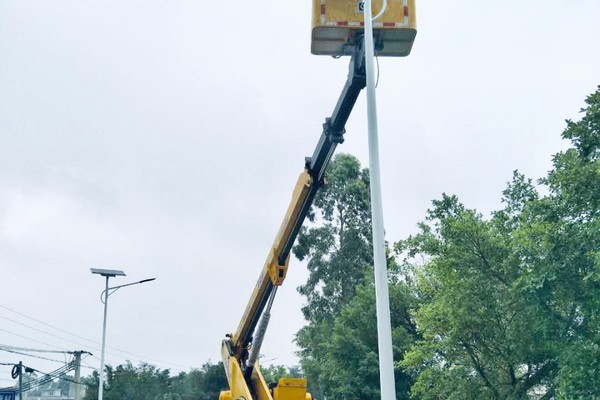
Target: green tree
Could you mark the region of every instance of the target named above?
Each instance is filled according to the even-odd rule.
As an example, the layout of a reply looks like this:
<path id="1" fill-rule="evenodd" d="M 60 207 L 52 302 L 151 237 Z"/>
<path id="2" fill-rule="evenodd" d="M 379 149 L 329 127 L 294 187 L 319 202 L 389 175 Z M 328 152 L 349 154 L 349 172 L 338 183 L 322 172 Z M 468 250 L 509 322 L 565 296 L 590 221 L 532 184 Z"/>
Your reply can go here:
<path id="1" fill-rule="evenodd" d="M 364 272 L 372 266 L 369 184 L 368 169 L 361 169 L 360 162 L 353 156 L 346 154 L 339 154 L 332 161 L 327 169 L 326 184 L 317 194 L 308 217 L 309 221 L 314 223 L 309 227 L 302 227 L 293 253 L 300 260 L 308 259 L 307 267 L 310 274 L 306 283 L 298 288 L 299 292 L 306 297 L 307 303 L 302 310 L 307 321 L 319 321 L 323 319 L 330 319 L 354 296 L 355 288 L 364 280 Z"/>
<path id="2" fill-rule="evenodd" d="M 107 380 L 103 398 L 110 400 L 125 400 L 129 399 L 142 400 L 211 400 L 218 399 L 221 390 L 226 390 L 228 386 L 222 363 L 214 364 L 206 363 L 199 369 L 194 369 L 189 372 L 182 372 L 175 376 L 170 376 L 169 370 L 160 370 L 153 366 L 143 363 L 138 366 L 133 366 L 130 362 L 114 368 L 107 366 Z M 98 386 L 98 374 L 95 370 L 90 378 L 84 379 L 87 389 L 83 400 L 97 400 Z"/>
<path id="3" fill-rule="evenodd" d="M 546 233 L 535 248 L 528 273 L 522 279 L 522 287 L 560 328 L 562 343 L 557 359 L 560 366 L 556 391 L 559 398 L 600 398 L 600 184 L 600 88 L 586 99 L 586 107 L 582 109 L 583 118 L 576 122 L 569 120 L 562 137 L 570 140 L 573 147 L 554 156 L 554 167 L 542 182 L 547 186 L 550 194 L 536 205 L 531 212 L 539 211 L 539 216 L 529 225 L 534 229 L 546 228 Z"/>
<path id="4" fill-rule="evenodd" d="M 197 398 L 199 400 L 211 400 L 218 399 L 220 391 L 228 388 L 228 384 L 224 369 L 222 362 L 215 364 L 205 363 L 201 370 L 201 377 L 199 389 L 202 395 Z"/>
<path id="5" fill-rule="evenodd" d="M 414 396 L 423 399 L 583 399 L 600 398 L 600 256 L 600 90 L 587 98 L 583 117 L 579 122 L 568 121 L 563 138 L 571 140 L 573 147 L 556 155 L 553 160 L 553 169 L 539 183 L 545 186 L 545 195 L 541 195 L 531 181 L 516 172 L 503 197 L 504 207 L 488 219 L 462 205 L 455 196 L 445 196 L 434 202 L 426 223 L 421 224 L 420 233 L 395 245 L 411 261 L 416 272 L 417 291 L 421 305 L 416 313 L 416 319 L 423 338 L 407 355 L 403 364 L 417 379 L 413 389 Z"/>
<path id="6" fill-rule="evenodd" d="M 98 390 L 99 376 L 97 371 L 93 371 L 91 376 L 85 377 L 81 380 L 85 387 L 85 393 L 82 400 L 94 400 L 98 398 Z"/>
<path id="7" fill-rule="evenodd" d="M 222 362 L 214 364 L 207 362 L 199 369 L 195 369 L 187 373 L 181 373 L 172 379 L 170 396 L 164 400 L 213 400 L 218 399 L 220 391 L 228 389 L 228 383 L 224 371 Z"/>
<path id="8" fill-rule="evenodd" d="M 114 368 L 107 366 L 107 385 L 103 393 L 104 400 L 153 400 L 161 398 L 163 395 L 169 392 L 170 380 L 170 375 L 169 370 L 161 370 L 149 364 L 143 363 L 136 367 L 129 362 Z"/>
<path id="9" fill-rule="evenodd" d="M 308 259 L 309 279 L 298 290 L 308 299 L 303 311 L 308 324 L 299 331 L 297 335 L 302 367 L 308 378 L 309 390 L 318 398 L 331 398 L 352 400 L 376 398 L 379 394 L 379 380 L 376 319 L 372 265 L 371 223 L 368 170 L 362 169 L 356 157 L 341 153 L 332 161 L 327 172 L 327 186 L 318 194 L 310 215 L 313 225 L 302 230 L 297 245 L 293 250 L 299 259 Z M 397 279 L 399 267 L 391 256 L 388 260 L 388 267 L 392 271 L 390 292 L 392 313 L 394 356 L 397 361 L 401 360 L 403 352 L 414 339 L 416 329 L 410 318 L 410 310 L 415 300 L 406 282 Z M 398 399 L 408 399 L 411 378 L 398 367 L 396 371 Z"/>
<path id="10" fill-rule="evenodd" d="M 309 275 L 307 282 L 297 289 L 306 299 L 306 305 L 301 309 L 308 324 L 299 331 L 296 340 L 301 350 L 300 354 L 302 368 L 308 379 L 309 389 L 316 397 L 320 397 L 323 390 L 320 377 L 324 372 L 322 362 L 325 356 L 325 344 L 329 339 L 335 317 L 340 311 L 354 296 L 356 288 L 364 279 L 365 273 L 372 265 L 372 257 L 370 245 L 369 179 L 368 170 L 362 169 L 357 158 L 347 154 L 338 154 L 327 167 L 326 184 L 317 194 L 308 216 L 310 225 L 302 227 L 293 253 L 300 260 L 307 260 Z"/>
<path id="11" fill-rule="evenodd" d="M 324 343 L 322 374 L 320 378 L 323 388 L 323 393 L 328 398 L 352 400 L 366 400 L 380 397 L 379 376 L 378 343 L 374 283 L 370 274 L 363 284 L 358 287 L 355 297 L 344 307 L 335 319 L 328 341 Z M 392 320 L 392 335 L 394 360 L 401 361 L 404 353 L 415 340 L 416 329 L 410 316 L 410 310 L 414 308 L 416 299 L 409 287 L 404 282 L 396 281 L 390 284 L 389 289 Z M 412 378 L 398 366 L 395 370 L 397 399 L 409 399 Z"/>
<path id="12" fill-rule="evenodd" d="M 298 378 L 303 376 L 301 371 L 299 367 L 295 366 L 289 367 L 282 365 L 276 365 L 262 366 L 261 364 L 261 371 L 264 377 L 267 384 L 272 383 L 277 383 L 280 378 Z"/>
<path id="13" fill-rule="evenodd" d="M 518 258 L 511 254 L 511 236 L 506 234 L 502 223 L 495 218 L 488 222 L 473 210 L 466 209 L 455 196 L 443 196 L 429 212 L 429 225 L 421 224 L 421 233 L 405 242 L 396 244 L 399 250 L 407 250 L 411 256 L 424 255 L 428 261 L 417 271 L 417 289 L 422 302 L 416 314 L 417 323 L 424 337 L 407 355 L 403 364 L 419 376 L 412 390 L 416 397 L 425 399 L 526 399 L 530 393 L 548 382 L 548 372 L 553 369 L 553 346 L 548 342 L 537 340 L 555 330 L 539 308 L 529 302 L 515 285 L 521 266 Z"/>

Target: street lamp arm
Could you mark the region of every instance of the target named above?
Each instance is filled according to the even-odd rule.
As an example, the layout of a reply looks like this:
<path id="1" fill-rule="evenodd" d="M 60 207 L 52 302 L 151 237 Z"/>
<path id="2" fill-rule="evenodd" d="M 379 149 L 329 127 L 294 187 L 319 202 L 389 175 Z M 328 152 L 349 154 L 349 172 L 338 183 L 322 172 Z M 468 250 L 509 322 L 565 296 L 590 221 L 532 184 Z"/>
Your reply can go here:
<path id="1" fill-rule="evenodd" d="M 115 290 L 124 287 L 139 284 L 155 280 L 157 278 L 148 278 L 150 279 L 146 279 L 136 282 L 134 282 L 117 286 L 107 288 L 109 289 L 107 290 Z"/>
<path id="2" fill-rule="evenodd" d="M 102 303 L 104 303 L 104 295 L 106 291 L 106 297 L 110 296 L 112 294 L 117 290 L 121 288 L 133 285 L 140 284 L 152 281 L 156 279 L 157 278 L 148 278 L 150 279 L 146 279 L 139 281 L 126 284 L 107 288 L 102 292 L 100 296 Z"/>

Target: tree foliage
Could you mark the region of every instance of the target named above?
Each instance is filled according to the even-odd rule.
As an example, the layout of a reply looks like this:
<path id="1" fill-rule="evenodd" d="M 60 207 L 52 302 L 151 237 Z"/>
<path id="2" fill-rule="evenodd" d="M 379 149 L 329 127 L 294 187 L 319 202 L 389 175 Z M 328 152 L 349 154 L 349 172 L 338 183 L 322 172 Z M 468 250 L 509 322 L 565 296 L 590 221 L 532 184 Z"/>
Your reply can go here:
<path id="1" fill-rule="evenodd" d="M 423 337 L 407 354 L 403 364 L 417 378 L 412 390 L 415 397 L 425 399 L 581 399 L 600 398 L 600 161 L 600 90 L 587 98 L 583 119 L 577 122 L 569 121 L 562 137 L 571 141 L 572 147 L 554 157 L 552 170 L 539 183 L 546 190 L 542 191 L 517 171 L 503 194 L 504 207 L 488 219 L 461 204 L 455 196 L 444 196 L 433 204 L 426 222 L 420 225 L 420 233 L 396 244 L 396 249 L 412 261 L 417 279 L 417 292 L 421 304 L 416 313 L 416 320 Z M 422 266 L 415 262 L 415 256 L 426 260 Z"/>
<path id="2" fill-rule="evenodd" d="M 379 384 L 379 367 L 374 282 L 370 275 L 357 289 L 356 294 L 335 319 L 328 340 L 324 345 L 322 362 L 322 371 L 319 378 L 323 393 L 327 398 L 340 399 L 374 399 L 380 397 Z M 397 362 L 403 359 L 403 355 L 414 341 L 416 328 L 412 323 L 410 311 L 415 305 L 416 300 L 407 285 L 397 282 L 389 286 L 390 302 L 392 318 L 392 335 L 394 358 Z M 401 368 L 397 367 L 395 371 L 397 399 L 409 399 L 412 380 Z"/>
<path id="3" fill-rule="evenodd" d="M 213 364 L 209 362 L 204 364 L 200 369 L 194 369 L 171 376 L 169 369 L 161 370 L 144 362 L 135 367 L 132 363 L 128 362 L 115 368 L 107 366 L 107 380 L 103 394 L 104 399 L 110 400 L 215 400 L 219 398 L 220 391 L 229 389 L 222 363 Z M 261 366 L 262 372 L 267 382 L 276 382 L 282 377 L 302 377 L 299 367 L 288 367 L 280 365 Z M 95 371 L 92 376 L 84 379 L 87 389 L 82 400 L 96 400 L 98 395 L 98 375 Z"/>
<path id="4" fill-rule="evenodd" d="M 308 378 L 310 391 L 319 398 L 326 389 L 324 376 L 328 372 L 324 360 L 328 353 L 327 347 L 333 327 L 335 317 L 340 311 L 354 296 L 357 285 L 363 282 L 366 272 L 372 264 L 372 257 L 369 245 L 370 232 L 369 207 L 369 184 L 368 171 L 361 168 L 359 160 L 349 154 L 338 154 L 327 167 L 326 184 L 317 194 L 308 216 L 311 225 L 302 227 L 293 253 L 300 260 L 307 260 L 309 275 L 307 282 L 297 289 L 306 299 L 306 305 L 301 309 L 308 324 L 297 333 L 297 342 L 300 348 L 301 364 Z"/>
<path id="5" fill-rule="evenodd" d="M 297 244 L 293 249 L 294 255 L 301 260 L 308 259 L 307 266 L 310 274 L 306 283 L 298 288 L 299 292 L 306 297 L 307 304 L 302 310 L 307 321 L 317 321 L 328 319 L 339 312 L 340 308 L 354 296 L 356 286 L 363 281 L 365 272 L 372 264 L 372 256 L 370 246 L 370 222 L 369 179 L 368 170 L 362 169 L 357 158 L 347 154 L 339 154 L 332 161 L 327 169 L 326 184 L 317 194 L 308 217 L 311 222 L 316 223 L 309 227 L 303 227 L 300 232 Z"/>
<path id="6" fill-rule="evenodd" d="M 277 383 L 280 378 L 285 378 L 289 377 L 294 378 L 298 378 L 303 376 L 301 371 L 299 367 L 297 366 L 288 367 L 283 365 L 273 365 L 263 366 L 262 364 L 260 368 L 264 378 L 267 383 Z"/>
<path id="7" fill-rule="evenodd" d="M 201 369 L 195 369 L 188 372 L 184 372 L 172 377 L 169 370 L 161 370 L 151 365 L 143 363 L 136 367 L 128 362 L 115 368 L 107 366 L 107 380 L 103 395 L 104 399 L 109 400 L 210 400 L 218 399 L 220 391 L 227 388 L 227 383 L 222 363 L 215 364 L 205 363 Z M 87 389 L 83 400 L 96 400 L 98 395 L 98 375 L 95 371 L 92 376 L 85 381 Z"/>
<path id="8" fill-rule="evenodd" d="M 308 324 L 297 333 L 297 342 L 300 347 L 301 364 L 309 380 L 309 389 L 317 398 L 354 399 L 371 399 L 379 396 L 379 378 L 374 285 L 372 277 L 372 254 L 369 185 L 368 169 L 362 169 L 356 157 L 340 153 L 331 163 L 327 172 L 327 184 L 316 197 L 310 216 L 313 225 L 302 230 L 294 253 L 300 260 L 308 259 L 309 277 L 306 284 L 299 288 L 299 292 L 307 298 L 303 312 Z M 396 284 L 390 290 L 393 312 L 392 316 L 395 359 L 400 360 L 409 343 L 415 330 L 408 312 L 415 299 L 404 283 L 396 280 Z M 409 396 L 410 377 L 398 368 L 396 374 L 399 385 L 398 398 L 403 399 Z M 388 261 L 392 270 L 398 269 L 391 257 Z"/>

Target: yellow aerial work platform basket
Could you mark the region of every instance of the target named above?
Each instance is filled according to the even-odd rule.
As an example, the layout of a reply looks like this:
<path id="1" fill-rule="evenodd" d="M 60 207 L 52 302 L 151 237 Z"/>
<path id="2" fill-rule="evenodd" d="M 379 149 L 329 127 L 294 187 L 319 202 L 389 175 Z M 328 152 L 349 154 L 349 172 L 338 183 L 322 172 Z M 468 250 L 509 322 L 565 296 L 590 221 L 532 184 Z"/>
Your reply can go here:
<path id="1" fill-rule="evenodd" d="M 311 53 L 318 55 L 340 56 L 353 54 L 357 35 L 364 32 L 364 0 L 313 0 L 313 11 Z M 410 53 L 416 34 L 416 17 L 414 0 L 387 0 L 387 6 L 383 15 L 373 22 L 375 49 L 375 54 L 381 56 L 406 56 Z M 383 0 L 372 0 L 373 16 L 378 14 L 383 4 Z"/>

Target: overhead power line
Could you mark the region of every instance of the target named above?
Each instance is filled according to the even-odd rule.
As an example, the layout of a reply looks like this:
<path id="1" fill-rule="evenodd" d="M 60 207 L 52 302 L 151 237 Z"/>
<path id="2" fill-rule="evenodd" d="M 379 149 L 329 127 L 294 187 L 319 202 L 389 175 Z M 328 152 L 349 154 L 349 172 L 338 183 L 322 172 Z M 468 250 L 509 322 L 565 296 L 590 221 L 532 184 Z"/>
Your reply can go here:
<path id="1" fill-rule="evenodd" d="M 59 331 L 75 337 L 100 345 L 100 343 L 94 341 L 86 338 L 82 336 L 72 333 L 60 328 L 47 323 L 35 318 L 31 317 L 13 309 L 6 306 L 0 304 L 0 308 L 2 308 L 9 311 L 14 313 L 31 320 L 46 326 Z"/>
<path id="2" fill-rule="evenodd" d="M 61 363 L 64 363 L 64 361 L 57 360 L 41 356 L 33 355 L 22 352 L 11 350 L 0 347 L 0 351 L 5 351 L 10 353 L 22 355 L 34 358 Z"/>
<path id="3" fill-rule="evenodd" d="M 8 349 L 12 350 L 23 351 L 34 352 L 49 353 L 70 354 L 74 354 L 82 352 L 82 351 L 72 351 L 58 350 L 36 349 L 20 347 L 8 345 L 0 344 L 0 348 Z M 87 353 L 91 355 L 91 353 L 83 351 Z"/>
<path id="4" fill-rule="evenodd" d="M 23 382 L 22 387 L 22 391 L 28 391 L 48 383 L 56 379 L 61 379 L 69 372 L 75 369 L 75 365 L 73 361 L 72 361 L 59 368 L 49 373 L 45 373 L 36 369 L 28 367 L 26 367 L 36 372 L 38 372 L 43 375 L 39 378 Z M 7 388 L 1 388 L 4 390 L 19 390 L 19 387 L 15 385 Z"/>
<path id="5" fill-rule="evenodd" d="M 5 329 L 0 328 L 0 331 L 2 331 L 18 337 L 19 337 L 38 343 L 48 346 L 56 348 L 58 348 L 57 346 L 44 342 L 38 340 L 22 335 L 9 331 Z"/>
<path id="6" fill-rule="evenodd" d="M 79 346 L 83 346 L 87 347 L 89 345 L 84 345 L 80 343 L 75 342 L 69 339 L 64 338 L 42 330 L 23 323 L 4 316 L 0 315 L 0 319 L 1 318 L 5 319 L 14 323 L 25 327 L 52 337 L 75 344 Z"/>
<path id="7" fill-rule="evenodd" d="M 51 347 L 57 348 L 60 348 L 56 346 L 46 342 L 41 341 L 22 335 L 13 332 L 0 328 L 0 331 L 8 333 L 15 336 L 19 337 L 41 344 Z M 108 354 L 120 359 L 127 359 L 121 355 L 110 352 L 106 352 L 106 354 Z M 95 350 L 99 350 L 100 349 L 94 348 L 91 349 Z M 99 358 L 94 356 L 94 358 L 98 359 Z M 61 363 L 65 361 L 60 361 Z M 88 346 L 83 346 L 86 347 Z"/>
<path id="8" fill-rule="evenodd" d="M 106 351 L 105 353 L 114 357 L 127 360 L 132 358 L 136 361 L 140 362 L 155 363 L 174 367 L 185 372 L 193 367 L 154 359 L 120 349 L 110 346 L 106 346 L 113 351 Z M 98 346 L 102 345 L 98 342 L 70 332 L 20 312 L 4 305 L 0 304 L 0 308 L 4 309 L 8 311 L 63 333 L 86 341 Z M 2 318 L 36 331 L 85 348 L 89 348 L 95 351 L 100 351 L 100 347 L 91 346 L 76 342 L 56 335 L 31 326 L 4 316 L 0 316 Z M 0 330 L 29 340 L 55 348 L 59 348 L 57 346 L 29 338 L 0 328 Z M 115 354 L 113 350 L 124 354 L 125 356 L 119 354 Z"/>
<path id="9" fill-rule="evenodd" d="M 186 371 L 193 368 L 189 366 L 185 366 L 177 364 L 165 362 L 149 358 L 132 353 L 127 352 L 122 350 L 118 350 L 127 355 L 117 354 L 111 351 L 106 351 L 106 354 L 114 357 L 120 360 L 128 360 L 132 359 L 138 362 L 147 362 L 145 363 L 155 362 L 162 365 L 173 366 L 182 371 Z M 26 339 L 34 342 L 59 349 L 59 347 L 46 342 L 41 341 L 22 335 L 0 328 L 0 331 L 6 332 L 12 335 Z M 71 342 L 80 345 L 84 347 L 89 347 L 79 343 Z M 99 360 L 99 358 L 90 353 L 95 359 Z M 90 348 L 93 350 L 99 351 L 99 348 Z M 57 353 L 61 353 L 65 352 L 61 350 L 59 351 L 54 351 Z M 63 361 L 53 360 L 47 359 L 52 361 L 61 362 L 65 362 Z M 118 361 L 113 364 L 121 363 L 123 361 Z M 128 356 L 134 356 L 132 358 Z M 96 367 L 92 369 L 98 369 Z M 24 354 L 22 353 L 16 353 L 19 354 Z M 26 354 L 24 355 L 31 356 Z"/>

